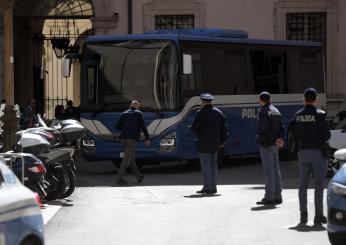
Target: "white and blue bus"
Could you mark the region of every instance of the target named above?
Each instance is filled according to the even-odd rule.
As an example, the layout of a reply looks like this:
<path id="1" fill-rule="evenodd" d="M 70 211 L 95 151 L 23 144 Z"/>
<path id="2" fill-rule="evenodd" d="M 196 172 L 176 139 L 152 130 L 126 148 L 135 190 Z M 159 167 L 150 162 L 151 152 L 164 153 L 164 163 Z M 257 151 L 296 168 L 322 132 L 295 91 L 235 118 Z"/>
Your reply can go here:
<path id="1" fill-rule="evenodd" d="M 257 130 L 258 94 L 262 91 L 271 92 L 273 101 L 283 114 L 286 126 L 295 111 L 302 107 L 302 94 L 305 88 L 313 87 L 318 90 L 320 107 L 325 109 L 325 74 L 323 49 L 319 43 L 310 42 L 249 39 L 245 31 L 213 29 L 192 29 L 188 30 L 161 30 L 139 35 L 97 36 L 89 37 L 86 41 L 81 58 L 81 121 L 87 130 L 87 136 L 82 142 L 82 153 L 86 160 L 120 160 L 124 154 L 119 137 L 120 132 L 116 130 L 115 125 L 122 111 L 127 109 L 131 100 L 136 99 L 142 101 L 142 109 L 152 144 L 147 148 L 142 141 L 138 144 L 137 157 L 142 159 L 163 160 L 188 160 L 197 158 L 194 134 L 189 130 L 200 104 L 199 95 L 203 92 L 209 92 L 215 96 L 214 105 L 223 111 L 226 116 L 230 134 L 224 152 L 225 156 L 255 154 L 259 151 L 255 139 Z M 285 128 L 288 136 L 289 129 Z"/>

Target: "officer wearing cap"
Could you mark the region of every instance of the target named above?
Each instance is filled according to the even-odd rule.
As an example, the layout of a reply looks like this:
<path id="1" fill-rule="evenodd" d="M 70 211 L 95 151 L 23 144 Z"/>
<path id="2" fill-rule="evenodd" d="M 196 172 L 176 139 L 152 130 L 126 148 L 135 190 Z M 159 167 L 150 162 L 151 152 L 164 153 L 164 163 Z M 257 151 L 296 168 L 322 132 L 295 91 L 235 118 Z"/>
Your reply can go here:
<path id="1" fill-rule="evenodd" d="M 317 100 L 317 91 L 313 88 L 307 88 L 304 93 L 304 97 L 305 107 L 297 112 L 290 123 L 290 127 L 292 127 L 295 139 L 298 143 L 298 154 L 300 169 L 299 204 L 300 202 L 300 221 L 302 224 L 306 224 L 308 220 L 307 203 L 307 191 L 311 173 L 313 173 L 315 180 L 315 214 L 314 223 L 318 225 L 326 222 L 326 218 L 323 214 L 323 197 L 324 183 L 327 167 L 327 157 L 324 150 L 325 146 L 331 135 L 327 124 L 325 112 L 316 108 L 315 104 Z"/>
<path id="2" fill-rule="evenodd" d="M 225 117 L 223 113 L 212 105 L 213 96 L 208 93 L 203 93 L 200 97 L 202 103 L 202 107 L 198 112 L 196 116 L 192 125 L 191 130 L 196 134 L 197 138 L 197 147 L 201 163 L 201 167 L 203 175 L 203 180 L 204 184 L 202 190 L 196 192 L 198 193 L 205 194 L 213 194 L 217 193 L 217 153 L 220 147 L 224 146 L 228 136 L 228 131 L 227 129 Z"/>
<path id="3" fill-rule="evenodd" d="M 283 133 L 284 131 L 281 112 L 276 107 L 271 104 L 271 95 L 267 92 L 262 92 L 259 96 L 259 102 L 261 106 L 258 119 L 258 131 L 257 140 L 259 145 L 266 185 L 265 188 L 265 195 L 263 199 L 256 204 L 261 205 L 273 205 L 282 203 L 282 198 L 281 191 L 282 193 L 281 177 L 279 163 L 279 148 L 283 146 Z"/>

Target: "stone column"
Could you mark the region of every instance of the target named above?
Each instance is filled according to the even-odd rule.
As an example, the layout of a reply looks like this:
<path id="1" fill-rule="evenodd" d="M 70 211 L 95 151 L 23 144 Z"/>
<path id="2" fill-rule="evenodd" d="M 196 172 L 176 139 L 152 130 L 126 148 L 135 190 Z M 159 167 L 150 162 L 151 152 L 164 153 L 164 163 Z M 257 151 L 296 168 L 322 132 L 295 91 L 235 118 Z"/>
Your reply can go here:
<path id="1" fill-rule="evenodd" d="M 16 110 L 14 104 L 14 68 L 13 45 L 13 6 L 14 0 L 2 0 L 2 5 L 3 9 L 4 29 L 4 72 L 5 92 L 5 96 L 6 104 L 3 117 L 1 119 L 3 123 L 3 147 L 4 151 L 10 150 L 14 143 L 15 132 L 17 131 L 19 119 L 16 115 Z"/>

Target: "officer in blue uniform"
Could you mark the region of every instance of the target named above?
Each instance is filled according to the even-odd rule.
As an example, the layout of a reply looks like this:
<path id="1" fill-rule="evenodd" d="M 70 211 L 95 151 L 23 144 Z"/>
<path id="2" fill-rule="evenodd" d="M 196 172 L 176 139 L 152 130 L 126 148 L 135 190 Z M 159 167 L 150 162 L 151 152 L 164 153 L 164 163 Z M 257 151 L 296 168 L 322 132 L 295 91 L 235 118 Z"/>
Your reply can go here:
<path id="1" fill-rule="evenodd" d="M 265 177 L 266 186 L 265 187 L 265 195 L 263 199 L 256 204 L 260 205 L 273 205 L 282 203 L 282 192 L 281 177 L 279 163 L 279 148 L 283 146 L 283 135 L 284 131 L 281 112 L 276 107 L 271 104 L 271 95 L 267 92 L 262 92 L 259 96 L 259 102 L 261 106 L 258 119 L 258 132 L 257 139 L 260 149 L 260 153 L 262 161 L 263 170 Z"/>
<path id="2" fill-rule="evenodd" d="M 330 131 L 326 119 L 325 112 L 316 108 L 315 103 L 317 99 L 317 91 L 313 88 L 309 88 L 305 90 L 304 95 L 305 107 L 297 112 L 290 123 L 290 126 L 293 130 L 294 136 L 298 143 L 300 172 L 299 200 L 300 206 L 300 221 L 302 224 L 306 224 L 308 220 L 307 199 L 307 191 L 311 173 L 313 173 L 315 180 L 315 214 L 314 223 L 318 225 L 326 222 L 326 218 L 323 214 L 323 196 L 324 184 L 327 167 L 327 154 L 325 153 L 326 143 L 330 138 Z"/>
<path id="3" fill-rule="evenodd" d="M 197 146 L 200 159 L 201 163 L 201 167 L 203 175 L 203 180 L 204 184 L 202 190 L 196 192 L 198 193 L 205 194 L 213 194 L 217 193 L 217 153 L 220 147 L 223 147 L 227 139 L 228 135 L 228 130 L 226 124 L 226 120 L 224 115 L 219 109 L 215 108 L 212 104 L 213 96 L 208 93 L 204 93 L 200 96 L 202 103 L 202 108 L 197 114 L 192 125 L 191 130 L 196 134 L 197 138 Z"/>

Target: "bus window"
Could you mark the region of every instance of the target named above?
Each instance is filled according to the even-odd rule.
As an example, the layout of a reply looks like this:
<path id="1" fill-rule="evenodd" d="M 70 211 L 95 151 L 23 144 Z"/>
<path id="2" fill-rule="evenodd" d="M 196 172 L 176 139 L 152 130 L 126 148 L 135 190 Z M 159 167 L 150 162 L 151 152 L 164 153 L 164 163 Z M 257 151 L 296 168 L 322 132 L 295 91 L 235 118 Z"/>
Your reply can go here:
<path id="1" fill-rule="evenodd" d="M 182 89 L 183 93 L 184 101 L 185 102 L 191 97 L 199 95 L 201 88 L 202 81 L 201 74 L 201 65 L 200 54 L 198 53 L 188 53 L 191 55 L 192 59 L 192 74 L 188 75 L 182 75 Z"/>
<path id="2" fill-rule="evenodd" d="M 96 77 L 97 79 L 97 68 L 93 66 L 88 66 L 87 69 L 87 81 L 88 89 L 87 87 L 88 95 L 88 104 L 97 104 L 96 93 L 97 95 Z"/>
<path id="3" fill-rule="evenodd" d="M 300 51 L 289 51 L 287 54 L 287 59 L 288 81 L 288 93 L 301 93 L 308 87 L 314 86 L 318 92 L 323 93 L 324 91 L 324 80 L 323 57 L 322 52 L 310 51 L 311 52 L 304 50 Z"/>
<path id="4" fill-rule="evenodd" d="M 177 53 L 174 46 L 169 45 L 165 48 L 164 48 L 160 54 L 161 62 L 159 63 L 157 75 L 157 86 L 155 86 L 156 91 L 158 99 L 159 109 L 166 108 L 176 108 L 176 94 L 177 90 L 176 85 L 176 80 L 178 69 L 178 62 Z"/>
<path id="5" fill-rule="evenodd" d="M 88 44 L 85 49 L 84 54 L 84 65 L 82 68 L 83 79 L 81 95 L 83 103 L 82 111 L 93 111 L 107 104 L 104 111 L 121 111 L 127 108 L 129 102 L 134 99 L 140 100 L 144 106 L 150 110 L 164 110 L 171 111 L 176 108 L 176 79 L 178 68 L 178 62 L 176 46 L 173 42 L 156 40 L 134 40 L 130 41 L 124 41 L 97 43 Z"/>
<path id="6" fill-rule="evenodd" d="M 263 91 L 267 91 L 274 94 L 286 93 L 287 89 L 286 76 L 286 61 L 284 53 L 280 52 L 270 51 L 252 51 L 252 63 L 254 71 L 255 87 L 255 93 L 257 94 Z"/>
<path id="7" fill-rule="evenodd" d="M 247 52 L 236 45 L 232 44 L 209 43 L 183 42 L 181 43 L 182 53 L 190 54 L 192 56 L 193 66 L 193 71 L 191 75 L 182 75 L 182 90 L 184 101 L 188 100 L 190 97 L 198 95 L 202 92 L 206 91 L 218 95 L 232 95 L 249 94 L 249 89 L 252 90 L 252 89 L 248 81 L 252 76 L 247 77 L 247 67 L 246 63 L 247 59 Z"/>

